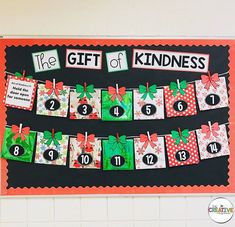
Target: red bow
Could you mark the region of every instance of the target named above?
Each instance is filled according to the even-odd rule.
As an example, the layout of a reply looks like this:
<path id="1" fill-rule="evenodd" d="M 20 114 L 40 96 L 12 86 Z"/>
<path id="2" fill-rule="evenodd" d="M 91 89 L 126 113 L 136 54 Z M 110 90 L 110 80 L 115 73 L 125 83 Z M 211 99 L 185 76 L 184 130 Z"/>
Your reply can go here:
<path id="1" fill-rule="evenodd" d="M 123 98 L 121 97 L 124 96 L 126 93 L 126 89 L 125 87 L 117 88 L 116 88 L 109 86 L 108 89 L 108 94 L 111 95 L 112 95 L 111 100 L 114 101 L 116 97 L 117 97 L 119 101 L 122 101 Z"/>
<path id="2" fill-rule="evenodd" d="M 211 134 L 216 137 L 219 135 L 217 134 L 219 133 L 215 132 L 219 130 L 219 126 L 218 122 L 213 123 L 215 124 L 209 125 L 201 125 L 202 134 L 203 133 L 207 134 L 206 135 L 205 138 L 208 139 L 210 138 Z"/>
<path id="3" fill-rule="evenodd" d="M 77 139 L 79 143 L 80 141 L 80 145 L 78 145 L 82 148 L 86 146 L 87 144 L 87 146 L 91 146 L 90 142 L 91 143 L 93 143 L 95 140 L 95 135 L 93 134 L 88 135 L 87 137 L 84 135 L 80 133 L 78 133 L 77 135 Z"/>
<path id="4" fill-rule="evenodd" d="M 13 136 L 13 139 L 16 140 L 19 136 L 23 142 L 26 138 L 24 137 L 27 136 L 28 136 L 30 132 L 30 127 L 25 127 L 20 130 L 20 129 L 21 128 L 16 125 L 12 125 L 12 129 L 11 127 L 12 132 L 16 135 Z"/>
<path id="5" fill-rule="evenodd" d="M 57 96 L 59 96 L 61 90 L 63 90 L 63 82 L 60 82 L 53 84 L 54 83 L 48 80 L 46 80 L 45 88 L 50 90 L 46 93 L 50 96 L 54 91 L 54 94 Z"/>
<path id="6" fill-rule="evenodd" d="M 219 77 L 218 73 L 216 73 L 211 76 L 209 71 L 208 74 L 209 75 L 201 75 L 201 80 L 204 85 L 205 83 L 205 89 L 209 90 L 210 86 L 212 85 L 215 89 L 219 86 L 216 82 L 218 82 L 220 80 Z"/>
<path id="7" fill-rule="evenodd" d="M 157 137 L 157 133 L 155 133 L 151 135 L 140 134 L 140 142 L 144 143 L 143 146 L 144 149 L 146 149 L 148 145 L 149 143 L 152 148 L 153 148 L 157 145 L 153 142 L 157 142 L 158 138 Z"/>

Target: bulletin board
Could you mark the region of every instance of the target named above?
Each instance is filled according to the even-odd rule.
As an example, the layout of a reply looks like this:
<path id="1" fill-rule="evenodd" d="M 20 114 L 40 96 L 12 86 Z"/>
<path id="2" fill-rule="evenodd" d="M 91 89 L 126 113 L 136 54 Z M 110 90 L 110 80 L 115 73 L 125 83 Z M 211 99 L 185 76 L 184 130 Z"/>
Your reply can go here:
<path id="1" fill-rule="evenodd" d="M 235 80 L 234 74 L 235 64 L 235 41 L 229 40 L 108 39 L 0 39 L 0 73 L 1 101 L 0 112 L 1 122 L 0 129 L 1 151 L 1 195 L 51 195 L 80 194 L 131 194 L 184 193 L 235 193 L 235 159 L 233 150 L 235 146 L 234 110 Z"/>

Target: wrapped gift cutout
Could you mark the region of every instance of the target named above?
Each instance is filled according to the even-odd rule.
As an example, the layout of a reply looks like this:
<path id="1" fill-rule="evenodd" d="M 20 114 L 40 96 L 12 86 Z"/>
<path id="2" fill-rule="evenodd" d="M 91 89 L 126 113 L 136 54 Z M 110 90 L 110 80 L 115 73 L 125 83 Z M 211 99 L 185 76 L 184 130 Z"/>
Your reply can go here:
<path id="1" fill-rule="evenodd" d="M 217 73 L 211 76 L 210 74 L 201 76 L 202 79 L 195 82 L 196 88 L 196 94 L 198 102 L 199 108 L 201 111 L 206 110 L 220 108 L 227 107 L 228 105 L 228 98 L 226 82 L 225 77 L 219 77 Z"/>
<path id="2" fill-rule="evenodd" d="M 32 132 L 29 127 L 22 127 L 21 123 L 20 126 L 12 125 L 12 128 L 6 128 L 4 136 L 4 140 L 3 143 L 1 156 L 6 159 L 17 160 L 15 161 L 31 162 L 33 154 L 36 136 L 36 132 Z"/>
<path id="3" fill-rule="evenodd" d="M 70 168 L 82 168 L 95 169 L 99 169 L 101 168 L 100 164 L 101 160 L 101 140 L 95 138 L 94 134 L 89 135 L 85 134 L 85 135 L 78 133 L 76 138 L 70 138 Z"/>
<path id="4" fill-rule="evenodd" d="M 109 140 L 104 140 L 102 141 L 103 147 L 103 152 L 102 156 L 103 162 L 103 169 L 106 170 L 133 170 L 134 168 L 134 153 L 133 149 L 134 145 L 133 139 L 126 139 L 126 136 L 116 136 L 118 137 L 113 136 L 109 136 Z"/>
<path id="5" fill-rule="evenodd" d="M 67 86 L 63 86 L 62 82 L 55 83 L 54 79 L 53 82 L 47 80 L 45 86 L 44 84 L 40 84 L 38 85 L 37 98 L 37 109 L 36 113 L 39 115 L 55 116 L 62 117 L 67 117 L 68 108 L 69 96 L 70 88 Z"/>
<path id="6" fill-rule="evenodd" d="M 212 123 L 208 122 L 208 125 L 202 125 L 201 129 L 196 130 L 198 142 L 200 157 L 202 159 L 208 159 L 223 156 L 229 155 L 230 153 L 228 142 L 226 126 L 224 125 L 218 125 L 218 123 L 210 124 Z"/>
<path id="7" fill-rule="evenodd" d="M 195 95 L 194 86 L 193 84 L 186 84 L 186 81 L 179 82 L 177 79 L 177 83 L 173 82 L 172 81 L 169 87 L 164 87 L 165 104 L 166 108 L 167 117 L 188 116 L 197 114 L 196 105 Z"/>
<path id="8" fill-rule="evenodd" d="M 164 137 L 157 137 L 157 134 L 148 135 L 150 134 L 148 132 L 147 135 L 143 134 L 141 134 L 139 138 L 135 138 L 134 140 L 135 154 L 135 163 L 136 169 L 149 169 L 162 168 L 166 168 L 165 154 L 165 150 Z"/>
<path id="9" fill-rule="evenodd" d="M 197 144 L 195 132 L 192 131 L 190 132 L 186 129 L 181 132 L 180 128 L 178 131 L 172 131 L 172 135 L 169 135 L 165 136 L 166 142 L 166 146 L 169 164 L 170 167 L 186 165 L 197 164 L 199 163 L 198 149 Z"/>
<path id="10" fill-rule="evenodd" d="M 138 91 L 136 88 L 133 92 L 134 96 L 134 119 L 137 120 L 159 119 L 164 119 L 164 106 L 163 89 L 156 89 L 156 85 L 153 85 L 149 87 L 147 82 L 147 86 L 141 85 L 140 85 Z"/>
<path id="11" fill-rule="evenodd" d="M 68 142 L 69 137 L 68 135 L 64 135 L 63 136 L 61 132 L 54 132 L 54 130 L 50 131 L 44 131 L 44 133 L 39 132 L 37 136 L 36 152 L 35 157 L 35 163 L 43 164 L 62 165 L 66 165 Z"/>
<path id="12" fill-rule="evenodd" d="M 32 79 L 31 80 L 31 76 L 25 76 L 23 71 L 23 75 L 17 72 L 15 75 L 17 76 L 8 76 L 6 84 L 5 92 L 4 97 L 4 102 L 7 107 L 17 108 L 20 109 L 29 110 L 31 111 L 33 107 L 35 97 L 37 85 L 37 81 Z"/>
<path id="13" fill-rule="evenodd" d="M 89 85 L 87 86 L 85 82 L 84 86 L 80 85 L 76 85 L 76 90 L 71 91 L 70 94 L 70 119 L 101 119 L 101 90 L 99 89 L 94 89 L 94 85 Z"/>
<path id="14" fill-rule="evenodd" d="M 127 91 L 126 92 L 125 87 L 118 88 L 116 84 L 116 88 L 110 87 L 108 87 L 108 91 L 102 91 L 102 120 L 107 121 L 131 121 L 132 119 L 132 91 Z"/>

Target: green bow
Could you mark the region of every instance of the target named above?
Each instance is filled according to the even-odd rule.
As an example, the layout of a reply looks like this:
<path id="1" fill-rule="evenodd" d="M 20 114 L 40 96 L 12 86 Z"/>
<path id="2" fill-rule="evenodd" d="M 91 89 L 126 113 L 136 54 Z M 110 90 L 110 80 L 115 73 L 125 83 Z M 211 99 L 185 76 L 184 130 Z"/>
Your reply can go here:
<path id="1" fill-rule="evenodd" d="M 122 150 L 124 146 L 126 143 L 126 136 L 124 135 L 121 136 L 117 138 L 117 137 L 110 135 L 108 138 L 108 143 L 112 145 L 112 149 L 115 150 L 117 147 Z"/>
<path id="2" fill-rule="evenodd" d="M 22 74 L 19 72 L 15 72 L 15 76 L 18 77 L 25 77 L 30 79 L 34 78 L 31 76 L 25 76 L 24 73 Z"/>
<path id="3" fill-rule="evenodd" d="M 145 100 L 147 98 L 148 94 L 151 99 L 155 98 L 155 95 L 153 94 L 157 93 L 157 86 L 155 85 L 151 85 L 153 86 L 148 87 L 148 83 L 147 86 L 141 85 L 139 85 L 139 93 L 142 94 L 143 94 L 141 98 Z"/>
<path id="4" fill-rule="evenodd" d="M 59 141 L 57 140 L 62 140 L 62 132 L 53 133 L 55 134 L 53 135 L 52 136 L 52 132 L 48 131 L 44 131 L 44 139 L 45 139 L 47 140 L 45 144 L 49 146 L 52 142 L 53 142 L 55 146 L 59 145 Z"/>
<path id="5" fill-rule="evenodd" d="M 180 130 L 178 131 L 172 130 L 171 133 L 172 138 L 175 139 L 175 144 L 178 145 L 179 145 L 181 139 L 184 144 L 188 143 L 187 137 L 188 138 L 190 136 L 189 131 L 190 130 L 186 129 L 181 132 Z"/>
<path id="6" fill-rule="evenodd" d="M 171 82 L 169 88 L 170 86 L 170 90 L 173 90 L 173 94 L 171 95 L 176 96 L 178 91 L 179 92 L 180 92 L 181 95 L 184 95 L 185 93 L 184 89 L 188 88 L 187 87 L 187 83 L 186 80 L 184 80 L 180 82 L 178 87 L 178 84 L 175 82 Z"/>
<path id="7" fill-rule="evenodd" d="M 88 99 L 92 98 L 92 95 L 89 93 L 93 93 L 95 92 L 94 90 L 94 86 L 93 84 L 86 86 L 86 84 L 83 85 L 85 86 L 83 86 L 79 84 L 77 84 L 76 87 L 76 92 L 79 93 L 80 93 L 79 98 L 82 99 L 85 95 Z"/>

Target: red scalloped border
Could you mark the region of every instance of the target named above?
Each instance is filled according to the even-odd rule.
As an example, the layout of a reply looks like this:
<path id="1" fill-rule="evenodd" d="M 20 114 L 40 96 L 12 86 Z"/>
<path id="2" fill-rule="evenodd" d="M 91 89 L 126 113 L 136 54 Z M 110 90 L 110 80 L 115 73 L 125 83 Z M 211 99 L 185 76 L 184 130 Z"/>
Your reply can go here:
<path id="1" fill-rule="evenodd" d="M 54 195 L 77 194 L 154 194 L 187 193 L 235 193 L 235 155 L 233 151 L 235 147 L 235 140 L 230 139 L 230 147 L 231 153 L 229 159 L 229 173 L 228 186 L 159 186 L 144 186 L 136 187 L 138 186 L 116 187 L 117 186 L 109 187 L 110 186 L 102 187 L 61 187 L 55 188 L 56 187 L 47 188 L 49 187 L 39 188 L 7 188 L 7 160 L 1 159 L 1 165 L 0 169 L 1 179 L 0 195 Z M 233 74 L 235 70 L 235 40 L 190 39 L 144 39 L 0 39 L 0 75 L 4 78 L 5 64 L 5 46 L 12 46 L 53 45 L 83 45 L 118 46 L 153 45 L 165 45 L 169 46 L 173 45 L 192 46 L 203 46 L 207 45 L 212 46 L 229 46 L 229 63 L 230 73 L 229 86 L 231 87 L 235 86 L 235 78 Z M 230 98 L 229 125 L 229 132 L 230 138 L 235 138 L 235 99 L 231 99 L 235 96 L 235 89 L 230 88 L 229 91 Z M 0 102 L 0 122 L 5 123 L 0 125 L 0 133 L 1 143 L 2 143 L 6 121 L 6 108 L 3 103 L 3 101 Z M 0 90 L 4 91 L 5 85 L 5 80 L 0 80 Z M 3 100 L 4 94 L 3 91 L 0 95 L 0 99 Z"/>

